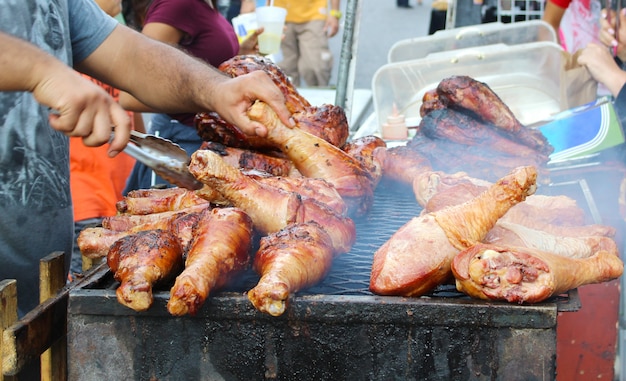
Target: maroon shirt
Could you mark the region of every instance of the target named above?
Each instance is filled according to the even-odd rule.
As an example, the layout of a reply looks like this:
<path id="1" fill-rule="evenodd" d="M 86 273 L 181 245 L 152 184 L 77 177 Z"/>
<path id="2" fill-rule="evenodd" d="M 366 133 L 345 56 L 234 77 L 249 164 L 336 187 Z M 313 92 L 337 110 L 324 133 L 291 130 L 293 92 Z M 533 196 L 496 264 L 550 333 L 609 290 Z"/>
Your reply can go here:
<path id="1" fill-rule="evenodd" d="M 235 32 L 231 24 L 217 10 L 212 8 L 203 0 L 153 0 L 146 13 L 145 24 L 156 22 L 166 24 L 184 32 L 185 36 L 179 43 L 179 47 L 188 53 L 217 67 L 223 62 L 237 55 L 239 50 L 239 43 Z M 193 121 L 195 114 L 177 114 L 170 115 L 185 125 L 194 126 Z"/>

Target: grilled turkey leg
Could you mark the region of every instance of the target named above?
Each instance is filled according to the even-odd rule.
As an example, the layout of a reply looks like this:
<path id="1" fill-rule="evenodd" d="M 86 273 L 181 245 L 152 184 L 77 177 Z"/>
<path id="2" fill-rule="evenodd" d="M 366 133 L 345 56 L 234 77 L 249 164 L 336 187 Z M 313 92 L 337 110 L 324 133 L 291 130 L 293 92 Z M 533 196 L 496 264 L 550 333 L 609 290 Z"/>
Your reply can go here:
<path id="1" fill-rule="evenodd" d="M 276 232 L 292 223 L 315 221 L 326 230 L 332 239 L 336 254 L 348 252 L 354 243 L 356 236 L 355 226 L 352 219 L 336 213 L 329 207 L 311 198 L 305 197 L 295 192 L 290 192 L 259 182 L 224 162 L 217 153 L 207 150 L 200 150 L 192 154 L 189 170 L 197 179 L 223 194 L 233 205 L 245 211 L 252 219 L 256 229 L 265 234 Z"/>
<path id="2" fill-rule="evenodd" d="M 298 170 L 304 177 L 321 178 L 333 184 L 348 206 L 349 213 L 362 214 L 367 210 L 373 201 L 374 180 L 362 163 L 337 147 L 313 135 L 296 128 L 289 128 L 283 125 L 274 112 L 267 104 L 257 101 L 248 111 L 249 117 L 265 125 L 268 130 L 267 138 L 292 160 Z"/>
<path id="3" fill-rule="evenodd" d="M 535 190 L 536 172 L 533 167 L 520 167 L 498 181 L 479 196 L 463 204 L 450 207 L 440 211 L 414 218 L 403 226 L 384 244 L 374 254 L 370 284 L 370 290 L 375 293 L 386 295 L 420 296 L 430 291 L 450 277 L 450 263 L 458 252 L 476 243 L 480 242 L 501 216 L 513 205 L 521 201 Z"/>
<path id="4" fill-rule="evenodd" d="M 619 277 L 623 271 L 623 262 L 615 255 L 601 250 L 589 258 L 573 259 L 534 249 L 515 247 L 507 247 L 485 244 L 478 244 L 458 254 L 452 262 L 452 271 L 456 279 L 457 289 L 473 297 L 481 299 L 503 300 L 519 303 L 534 303 L 542 301 L 552 296 L 586 284 L 608 281 Z"/>
<path id="5" fill-rule="evenodd" d="M 203 214 L 193 230 L 193 239 L 185 263 L 185 269 L 176 279 L 174 286 L 170 289 L 170 299 L 167 305 L 167 309 L 172 315 L 179 316 L 187 314 L 195 315 L 202 306 L 212 290 L 218 289 L 224 285 L 237 273 L 245 269 L 250 261 L 250 250 L 252 238 L 252 222 L 249 216 L 239 209 L 233 208 L 217 208 L 212 210 L 208 210 Z"/>
<path id="6" fill-rule="evenodd" d="M 323 279 L 331 268 L 333 253 L 332 242 L 329 235 L 315 222 L 288 225 L 282 230 L 262 238 L 259 250 L 256 254 L 253 265 L 255 271 L 262 276 L 257 285 L 246 294 L 257 310 L 276 316 L 283 314 L 289 295 L 316 284 Z"/>
<path id="7" fill-rule="evenodd" d="M 179 271 L 183 264 L 182 249 L 176 236 L 168 231 L 164 230 L 150 230 L 123 237 L 112 245 L 107 256 L 107 263 L 114 274 L 115 279 L 122 282 L 116 291 L 117 298 L 120 303 L 136 311 L 146 311 L 153 303 L 152 288 L 156 283 L 169 279 Z"/>

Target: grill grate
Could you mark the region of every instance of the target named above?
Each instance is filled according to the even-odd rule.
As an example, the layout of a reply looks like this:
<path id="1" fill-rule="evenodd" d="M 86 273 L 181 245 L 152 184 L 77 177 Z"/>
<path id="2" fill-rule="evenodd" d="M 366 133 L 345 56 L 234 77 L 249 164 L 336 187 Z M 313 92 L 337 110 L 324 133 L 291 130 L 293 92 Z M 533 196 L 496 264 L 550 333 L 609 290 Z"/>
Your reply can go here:
<path id="1" fill-rule="evenodd" d="M 298 295 L 373 295 L 369 290 L 370 275 L 374 252 L 381 246 L 403 225 L 412 218 L 419 215 L 422 209 L 415 199 L 412 189 L 405 185 L 399 184 L 381 183 L 377 189 L 372 207 L 365 217 L 355 219 L 357 234 L 357 239 L 350 252 L 336 258 L 330 271 L 326 278 L 319 284 L 306 290 L 300 291 Z M 242 278 L 237 284 L 231 286 L 233 291 L 244 292 L 254 287 L 260 278 L 250 270 Z M 456 290 L 453 285 L 443 285 L 432 293 L 437 296 L 464 296 Z"/>

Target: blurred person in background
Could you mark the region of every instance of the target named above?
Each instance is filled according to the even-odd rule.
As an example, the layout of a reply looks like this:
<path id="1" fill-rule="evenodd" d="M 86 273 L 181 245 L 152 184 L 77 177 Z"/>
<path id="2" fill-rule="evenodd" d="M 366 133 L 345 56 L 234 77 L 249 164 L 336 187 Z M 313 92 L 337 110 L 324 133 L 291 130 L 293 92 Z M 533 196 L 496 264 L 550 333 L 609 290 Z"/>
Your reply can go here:
<path id="1" fill-rule="evenodd" d="M 329 39 L 337 34 L 339 30 L 339 22 L 342 16 L 339 0 L 313 0 L 309 1 L 295 0 L 274 0 L 274 6 L 281 7 L 287 9 L 284 38 L 281 43 L 282 59 L 278 64 L 291 79 L 295 86 L 301 86 L 303 80 L 308 87 L 324 87 L 329 85 L 333 64 L 333 56 L 329 46 Z"/>
<path id="2" fill-rule="evenodd" d="M 263 30 L 259 29 L 240 44 L 232 26 L 218 10 L 217 0 L 152 0 L 146 11 L 142 33 L 149 37 L 176 47 L 188 54 L 216 67 L 238 54 L 253 54 L 258 52 L 258 36 Z M 169 114 L 156 113 L 152 116 L 148 129 L 148 133 L 165 138 L 179 145 L 190 155 L 201 146 L 202 140 L 196 130 L 194 123 L 195 113 Z M 127 182 L 124 194 L 132 190 L 149 188 L 157 186 L 172 187 L 170 183 L 155 174 L 153 170 L 140 162 L 136 162 Z M 127 110 L 150 112 L 155 112 L 130 95 L 123 92 L 120 96 L 120 102 Z"/>
<path id="3" fill-rule="evenodd" d="M 600 29 L 599 24 L 602 5 L 599 0 L 547 0 L 545 6 L 542 20 L 550 24 L 554 29 L 560 43 L 566 51 L 573 53 L 585 47 L 591 42 L 599 42 L 598 38 Z"/>
<path id="4" fill-rule="evenodd" d="M 626 72 L 624 69 L 624 63 L 626 60 L 626 44 L 621 41 L 626 41 L 626 9 L 622 10 L 621 14 L 618 15 L 612 10 L 603 9 L 601 13 L 599 38 L 600 43 L 590 43 L 583 50 L 578 58 L 578 63 L 582 65 L 586 66 L 593 78 L 600 84 L 606 87 L 614 99 L 615 108 L 618 113 L 623 124 L 626 123 L 626 90 L 624 85 L 626 84 Z M 620 17 L 619 30 L 616 30 L 616 17 Z"/>
<path id="5" fill-rule="evenodd" d="M 107 156 L 107 146 L 93 147 L 84 146 L 81 137 L 71 137 L 69 146 L 70 154 L 70 183 L 74 215 L 75 240 L 84 228 L 101 224 L 103 217 L 112 216 L 118 213 L 114 204 L 122 199 L 122 193 L 129 175 L 135 162 L 133 158 L 122 152 L 114 158 Z M 69 280 L 73 280 L 75 274 L 81 274 L 83 265 L 80 251 L 75 241 L 71 257 Z M 94 0 L 110 17 L 120 16 L 121 9 L 121 0 Z M 104 89 L 115 100 L 119 100 L 119 90 L 108 85 L 94 78 L 84 75 L 88 79 Z M 129 112 L 133 129 L 143 132 L 143 121 L 140 113 Z"/>
<path id="6" fill-rule="evenodd" d="M 0 220 L 0 279 L 16 279 L 18 294 L 18 316 L 22 316 L 39 304 L 39 260 L 55 251 L 71 254 L 73 243 L 73 214 L 70 188 L 69 137 L 82 137 L 85 146 L 99 146 L 109 142 L 107 154 L 114 158 L 129 142 L 131 122 L 127 112 L 100 87 L 81 76 L 75 69 L 134 95 L 153 108 L 167 112 L 189 112 L 212 110 L 250 135 L 266 136 L 266 126 L 248 119 L 247 111 L 254 101 L 261 99 L 271 106 L 286 125 L 293 126 L 283 95 L 266 73 L 259 71 L 233 78 L 224 75 L 214 68 L 167 45 L 144 36 L 121 24 L 107 15 L 91 0 L 54 1 L 45 0 L 0 0 L 0 132 L 2 136 L 0 140 L 0 207 L 4 211 Z M 114 125 L 115 134 L 110 141 Z M 70 270 L 68 260 L 65 271 Z"/>

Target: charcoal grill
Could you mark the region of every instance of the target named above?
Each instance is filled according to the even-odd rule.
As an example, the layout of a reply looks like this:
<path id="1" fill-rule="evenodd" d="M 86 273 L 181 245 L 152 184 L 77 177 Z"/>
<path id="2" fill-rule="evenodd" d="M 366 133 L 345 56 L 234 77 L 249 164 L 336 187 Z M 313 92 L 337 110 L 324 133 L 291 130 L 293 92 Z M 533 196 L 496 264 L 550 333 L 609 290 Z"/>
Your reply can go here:
<path id="1" fill-rule="evenodd" d="M 115 295 L 116 284 L 105 265 L 90 272 L 85 286 L 70 292 L 68 312 L 69 380 L 83 381 L 108 379 L 141 380 L 422 380 L 537 380 L 554 379 L 556 372 L 556 319 L 558 311 L 574 311 L 581 307 L 575 291 L 532 306 L 474 300 L 458 293 L 452 285 L 441 286 L 429 295 L 421 298 L 385 297 L 370 294 L 368 287 L 373 253 L 402 225 L 421 211 L 410 188 L 382 183 L 377 190 L 373 207 L 367 216 L 356 220 L 357 239 L 352 251 L 337 258 L 330 273 L 322 283 L 293 297 L 284 316 L 274 317 L 255 311 L 243 293 L 257 284 L 258 276 L 250 270 L 226 289 L 210 298 L 197 316 L 173 317 L 165 310 L 169 293 L 166 289 L 155 292 L 155 303 L 149 311 L 138 313 L 118 304 Z"/>

